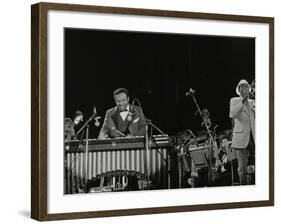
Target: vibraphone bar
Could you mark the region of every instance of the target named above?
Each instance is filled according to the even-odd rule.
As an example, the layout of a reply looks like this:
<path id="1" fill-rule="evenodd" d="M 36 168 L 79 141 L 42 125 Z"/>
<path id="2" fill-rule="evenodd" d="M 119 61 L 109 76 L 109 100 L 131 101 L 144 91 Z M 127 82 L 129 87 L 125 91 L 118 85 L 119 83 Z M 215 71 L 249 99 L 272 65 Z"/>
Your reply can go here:
<path id="1" fill-rule="evenodd" d="M 81 142 L 74 140 L 65 143 L 65 193 L 68 194 L 79 192 L 85 182 L 85 164 L 88 165 L 87 180 L 91 180 L 97 178 L 101 178 L 101 182 L 106 177 L 110 177 L 110 184 L 114 190 L 119 188 L 116 183 L 116 179 L 123 178 L 127 175 L 136 175 L 140 181 L 147 179 L 151 181 L 152 185 L 156 188 L 167 188 L 168 184 L 168 174 L 167 170 L 168 162 L 169 150 L 172 146 L 168 136 L 154 136 L 149 142 L 149 154 L 146 158 L 145 141 L 144 137 L 124 138 L 100 140 L 92 139 L 88 140 L 88 156 L 85 155 L 85 139 Z M 149 169 L 149 177 L 146 176 L 147 169 Z M 107 186 L 102 186 L 105 183 L 101 183 L 100 187 L 109 187 Z M 87 157 L 87 162 L 85 163 L 85 159 Z"/>

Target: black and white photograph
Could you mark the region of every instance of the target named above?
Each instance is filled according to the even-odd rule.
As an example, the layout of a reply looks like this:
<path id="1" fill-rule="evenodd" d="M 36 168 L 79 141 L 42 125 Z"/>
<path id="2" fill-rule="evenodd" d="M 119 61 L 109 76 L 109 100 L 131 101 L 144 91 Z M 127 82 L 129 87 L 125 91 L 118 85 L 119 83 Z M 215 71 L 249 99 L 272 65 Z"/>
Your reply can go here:
<path id="1" fill-rule="evenodd" d="M 256 176 L 255 163 L 255 95 L 256 41 L 253 37 L 183 34 L 156 32 L 138 32 L 122 30 L 88 29 L 65 27 L 63 32 L 64 46 L 64 150 L 64 161 L 61 161 L 64 167 L 64 194 L 72 194 L 179 189 L 226 187 L 236 188 L 242 185 L 255 185 Z"/>

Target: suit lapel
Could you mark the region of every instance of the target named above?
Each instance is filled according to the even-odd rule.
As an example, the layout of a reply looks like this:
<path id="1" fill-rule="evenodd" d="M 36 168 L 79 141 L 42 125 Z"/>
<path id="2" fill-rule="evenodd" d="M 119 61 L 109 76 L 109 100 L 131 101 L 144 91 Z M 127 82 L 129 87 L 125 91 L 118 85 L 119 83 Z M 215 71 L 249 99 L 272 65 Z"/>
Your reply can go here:
<path id="1" fill-rule="evenodd" d="M 117 115 L 118 111 L 116 106 L 115 111 L 111 116 L 112 119 L 114 123 L 115 127 L 118 127 L 118 117 L 117 119 L 118 113 Z"/>
<path id="2" fill-rule="evenodd" d="M 129 122 L 128 127 L 128 128 L 131 134 L 135 133 L 134 132 L 134 130 L 136 127 L 133 122 L 138 116 L 137 112 L 136 111 L 133 113 L 132 120 Z M 116 128 L 118 129 L 118 115 L 119 111 L 118 110 L 116 106 L 115 111 L 111 116 L 111 117 Z M 132 105 L 129 105 L 129 108 L 132 113 L 133 108 Z"/>

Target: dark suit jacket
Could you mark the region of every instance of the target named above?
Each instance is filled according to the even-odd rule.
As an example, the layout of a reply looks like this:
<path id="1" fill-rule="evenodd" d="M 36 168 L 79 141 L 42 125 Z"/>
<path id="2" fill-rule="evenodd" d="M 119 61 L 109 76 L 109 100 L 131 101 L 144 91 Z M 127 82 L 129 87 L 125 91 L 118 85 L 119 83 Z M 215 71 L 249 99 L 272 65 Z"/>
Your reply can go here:
<path id="1" fill-rule="evenodd" d="M 122 135 L 115 130 L 117 129 L 118 131 L 118 120 L 117 122 L 118 111 L 117 106 L 106 111 L 105 119 L 98 138 L 100 139 L 121 137 Z M 128 127 L 129 133 L 134 136 L 144 136 L 145 134 L 145 118 L 141 108 L 136 106 L 129 105 L 129 110 L 133 112 L 132 120 L 129 122 Z"/>

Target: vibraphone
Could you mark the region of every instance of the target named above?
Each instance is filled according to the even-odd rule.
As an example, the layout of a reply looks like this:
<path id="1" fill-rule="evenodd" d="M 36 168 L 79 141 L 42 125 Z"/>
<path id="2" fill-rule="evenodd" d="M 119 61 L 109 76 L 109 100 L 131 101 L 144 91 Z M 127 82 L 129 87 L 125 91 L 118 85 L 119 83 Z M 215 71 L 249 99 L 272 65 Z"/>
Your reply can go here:
<path id="1" fill-rule="evenodd" d="M 155 186 L 163 188 L 167 188 L 168 184 L 168 175 L 169 149 L 173 146 L 168 136 L 153 136 L 149 142 L 149 151 L 148 156 L 146 153 L 144 137 L 108 139 L 104 140 L 90 139 L 88 142 L 88 155 L 85 154 L 86 143 L 84 139 L 81 143 L 77 140 L 72 140 L 65 143 L 65 193 L 68 194 L 80 192 L 77 189 L 85 183 L 85 179 L 90 180 L 96 178 L 101 178 L 105 176 L 109 177 L 131 175 L 136 175 L 140 178 L 149 180 Z M 111 182 L 114 189 L 117 185 Z M 149 170 L 149 174 L 147 177 L 147 170 Z"/>

